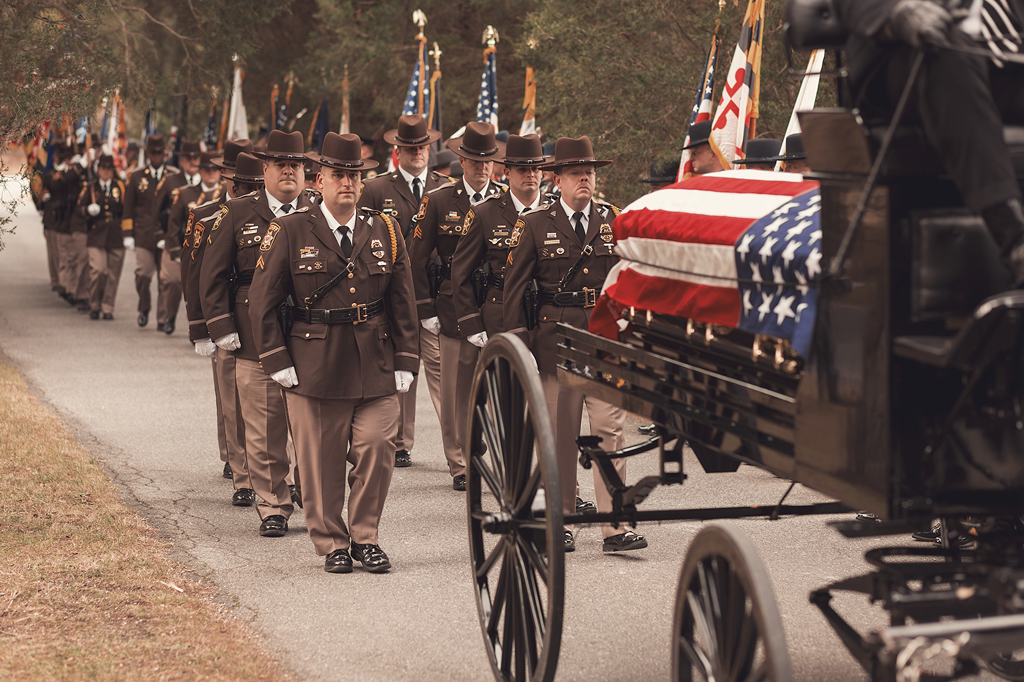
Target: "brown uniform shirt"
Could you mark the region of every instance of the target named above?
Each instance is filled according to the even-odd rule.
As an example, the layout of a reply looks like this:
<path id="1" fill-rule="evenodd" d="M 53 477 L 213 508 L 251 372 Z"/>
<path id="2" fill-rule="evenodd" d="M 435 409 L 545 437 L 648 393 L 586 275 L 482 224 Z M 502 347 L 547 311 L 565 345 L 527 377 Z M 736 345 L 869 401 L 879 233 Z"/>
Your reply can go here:
<path id="1" fill-rule="evenodd" d="M 225 192 L 226 184 L 218 183 L 210 192 L 204 192 L 201 185 L 185 185 L 172 190 L 167 229 L 165 235 L 166 249 L 172 258 L 180 258 L 185 237 L 184 233 L 188 220 L 190 211 L 196 206 L 216 199 Z"/>
<path id="2" fill-rule="evenodd" d="M 442 335 L 458 339 L 461 335 L 453 301 L 453 288 L 450 269 L 453 256 L 459 241 L 466 230 L 467 222 L 471 222 L 471 195 L 467 193 L 464 181 L 458 181 L 433 190 L 425 194 L 415 221 L 415 225 L 410 244 L 410 251 L 419 320 L 439 317 Z M 442 272 L 444 277 L 436 298 L 431 298 L 427 267 L 435 251 L 442 262 Z M 503 187 L 490 181 L 485 191 L 485 196 L 502 193 Z"/>
<path id="3" fill-rule="evenodd" d="M 182 179 L 174 177 L 180 175 L 177 169 L 165 165 L 158 181 L 154 179 L 152 168 L 148 167 L 135 171 L 129 175 L 126 186 L 122 228 L 125 236 L 134 236 L 137 248 L 155 250 L 157 242 L 163 238 L 165 213 L 170 206 L 170 195 L 172 190 L 180 185 Z"/>
<path id="4" fill-rule="evenodd" d="M 99 179 L 95 179 L 91 185 L 84 186 L 80 192 L 73 222 L 77 223 L 87 235 L 87 246 L 103 248 L 110 250 L 123 248 L 123 239 L 120 227 L 123 209 L 124 191 L 124 183 L 117 179 L 112 179 L 108 184 L 108 189 L 105 193 Z M 94 202 L 99 205 L 101 213 L 94 217 L 88 215 L 87 207 Z"/>
<path id="5" fill-rule="evenodd" d="M 391 230 L 381 215 L 364 210 L 357 210 L 351 259 L 346 258 L 319 205 L 275 220 L 260 248 L 261 259 L 250 295 L 252 316 L 260 360 L 268 375 L 294 365 L 299 384 L 288 391 L 319 399 L 371 399 L 396 394 L 394 371 L 418 372 L 418 329 L 408 256 L 396 224 Z M 384 312 L 359 323 L 326 324 L 295 321 L 287 340 L 277 320 L 278 305 L 290 295 L 300 304 L 314 291 L 351 266 L 351 270 L 312 307 L 316 309 L 346 309 L 384 299 Z"/>
<path id="6" fill-rule="evenodd" d="M 183 295 L 186 303 L 186 312 L 189 323 L 189 338 L 194 342 L 210 337 L 203 314 L 200 282 L 200 276 L 203 257 L 205 253 L 206 238 L 222 207 L 227 200 L 227 191 L 221 191 L 217 197 L 190 210 L 184 233 L 181 254 L 181 274 Z"/>
<path id="7" fill-rule="evenodd" d="M 402 234 L 408 239 L 413 218 L 417 214 L 420 202 L 415 199 L 408 184 L 398 169 L 390 173 L 380 175 L 364 181 L 359 203 L 359 207 L 377 210 L 398 221 Z M 449 179 L 435 172 L 428 172 L 423 194 L 451 183 Z"/>
<path id="8" fill-rule="evenodd" d="M 228 277 L 235 271 L 241 277 L 249 277 L 254 273 L 260 254 L 260 246 L 274 217 L 268 201 L 265 187 L 261 187 L 258 191 L 226 202 L 210 229 L 200 271 L 200 299 L 210 336 L 214 341 L 232 333 L 238 333 L 242 347 L 232 352 L 236 357 L 255 361 L 259 359 L 250 322 L 248 285 L 239 285 L 232 303 Z M 311 206 L 310 201 L 303 192 L 295 202 L 296 209 Z"/>
<path id="9" fill-rule="evenodd" d="M 542 305 L 538 312 L 539 326 L 527 334 L 525 315 L 521 304 L 528 282 L 536 278 L 541 291 L 557 292 L 562 278 L 581 255 L 586 244 L 594 249 L 583 261 L 580 268 L 564 286 L 562 291 L 580 291 L 586 288 L 594 290 L 599 294 L 608 273 L 620 258 L 615 253 L 611 223 L 619 210 L 609 204 L 593 200 L 590 207 L 586 238 L 582 245 L 559 201 L 527 212 L 517 222 L 505 271 L 505 295 L 504 318 L 506 331 L 516 334 L 531 346 L 541 371 L 555 373 L 558 361 L 556 323 L 561 322 L 586 330 L 592 308 Z"/>

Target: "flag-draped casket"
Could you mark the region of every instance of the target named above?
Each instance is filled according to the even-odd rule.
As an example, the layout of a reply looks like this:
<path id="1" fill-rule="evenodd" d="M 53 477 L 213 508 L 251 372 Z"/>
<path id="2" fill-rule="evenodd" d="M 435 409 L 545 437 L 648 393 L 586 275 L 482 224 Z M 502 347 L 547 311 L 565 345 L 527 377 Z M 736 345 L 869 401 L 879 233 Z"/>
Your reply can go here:
<path id="1" fill-rule="evenodd" d="M 618 331 L 619 311 L 627 307 L 789 339 L 796 351 L 807 357 L 813 330 L 821 262 L 820 196 L 818 183 L 804 180 L 800 175 L 742 169 L 694 177 L 644 196 L 626 207 L 615 220 L 612 227 L 621 261 L 606 278 L 602 298 L 592 315 L 590 330 L 614 338 Z"/>

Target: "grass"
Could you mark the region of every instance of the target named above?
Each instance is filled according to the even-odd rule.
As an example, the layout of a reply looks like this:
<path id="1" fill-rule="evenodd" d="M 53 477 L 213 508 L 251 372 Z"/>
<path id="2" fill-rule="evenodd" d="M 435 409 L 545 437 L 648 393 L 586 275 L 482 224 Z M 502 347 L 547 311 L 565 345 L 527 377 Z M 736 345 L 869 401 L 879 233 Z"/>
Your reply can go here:
<path id="1" fill-rule="evenodd" d="M 187 569 L 167 558 L 170 548 L 140 516 L 129 508 L 96 462 L 53 415 L 28 393 L 20 374 L 0 362 L 0 679 L 7 680 L 294 680 L 262 646 L 258 634 L 214 600 L 214 589 L 191 578 Z"/>

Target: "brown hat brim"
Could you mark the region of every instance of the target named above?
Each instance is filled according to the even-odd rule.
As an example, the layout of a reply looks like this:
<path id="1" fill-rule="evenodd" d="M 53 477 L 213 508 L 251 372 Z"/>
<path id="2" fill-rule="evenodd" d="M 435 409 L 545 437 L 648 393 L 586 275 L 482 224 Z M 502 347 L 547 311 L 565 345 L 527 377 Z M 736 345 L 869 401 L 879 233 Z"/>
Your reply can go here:
<path id="1" fill-rule="evenodd" d="M 398 128 L 387 131 L 383 134 L 383 138 L 387 144 L 402 147 L 418 147 L 435 142 L 440 139 L 442 135 L 439 131 L 431 129 L 427 131 L 427 136 L 421 140 L 417 141 L 397 138 Z"/>
<path id="2" fill-rule="evenodd" d="M 262 184 L 266 181 L 263 176 L 240 176 L 234 173 L 234 169 L 229 169 L 222 172 L 221 177 L 222 180 L 227 180 L 237 182 L 253 184 Z"/>
<path id="3" fill-rule="evenodd" d="M 551 170 L 573 166 L 584 165 L 592 165 L 596 168 L 604 167 L 612 164 L 613 160 L 581 159 L 569 159 L 557 162 L 552 162 L 542 167 L 546 170 Z"/>
<path id="4" fill-rule="evenodd" d="M 249 153 L 257 158 L 265 161 L 284 160 L 289 160 L 302 161 L 306 159 L 305 154 L 292 153 L 288 152 L 260 152 L 254 151 Z"/>
<path id="5" fill-rule="evenodd" d="M 553 161 L 554 156 L 544 156 L 527 159 L 521 158 L 504 158 L 494 159 L 495 162 L 506 166 L 513 167 L 544 168 Z"/>
<path id="6" fill-rule="evenodd" d="M 495 141 L 496 148 L 493 152 L 486 154 L 478 153 L 470 151 L 464 151 L 461 145 L 463 138 L 450 139 L 445 143 L 448 148 L 459 157 L 479 161 L 496 161 L 500 163 L 505 154 L 506 144 L 498 140 Z"/>
<path id="7" fill-rule="evenodd" d="M 318 152 L 307 152 L 305 155 L 306 160 L 310 161 L 317 165 L 326 166 L 343 170 L 362 171 L 373 169 L 380 165 L 377 161 L 370 159 L 362 159 L 358 165 L 348 162 L 321 156 Z"/>

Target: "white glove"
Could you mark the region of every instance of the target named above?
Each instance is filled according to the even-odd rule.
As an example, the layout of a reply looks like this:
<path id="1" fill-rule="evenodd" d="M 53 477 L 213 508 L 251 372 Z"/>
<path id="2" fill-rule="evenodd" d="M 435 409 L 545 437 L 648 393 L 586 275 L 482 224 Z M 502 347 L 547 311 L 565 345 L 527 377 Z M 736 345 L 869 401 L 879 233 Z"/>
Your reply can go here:
<path id="1" fill-rule="evenodd" d="M 156 249 L 161 250 L 165 249 L 166 243 L 164 239 L 160 239 L 156 244 Z"/>
<path id="2" fill-rule="evenodd" d="M 48 191 L 44 191 L 41 197 L 41 202 L 45 202 L 49 201 L 52 197 L 51 193 Z"/>
<path id="3" fill-rule="evenodd" d="M 395 371 L 396 390 L 400 393 L 405 393 L 409 391 L 414 377 L 412 372 L 406 371 Z"/>
<path id="4" fill-rule="evenodd" d="M 195 352 L 202 357 L 212 357 L 216 354 L 217 346 L 211 339 L 207 338 L 199 340 L 195 344 Z"/>
<path id="5" fill-rule="evenodd" d="M 482 348 L 487 343 L 488 337 L 486 331 L 474 334 L 467 337 L 467 341 L 475 346 Z"/>
<path id="6" fill-rule="evenodd" d="M 435 335 L 439 334 L 440 330 L 440 325 L 439 318 L 437 316 L 427 319 L 421 320 L 422 327 L 431 333 Z"/>
<path id="7" fill-rule="evenodd" d="M 134 237 L 126 236 L 123 240 L 124 249 L 125 248 L 129 250 L 133 250 L 136 248 L 135 241 Z"/>
<path id="8" fill-rule="evenodd" d="M 240 339 L 238 333 L 231 333 L 216 340 L 216 345 L 221 348 L 228 351 L 235 350 L 241 347 Z"/>
<path id="9" fill-rule="evenodd" d="M 290 388 L 296 386 L 298 383 L 297 375 L 294 366 L 291 366 L 287 368 L 271 374 L 271 378 L 285 388 Z"/>
<path id="10" fill-rule="evenodd" d="M 98 215 L 101 211 L 101 207 L 96 203 L 92 203 L 87 206 L 87 212 L 89 216 L 94 217 Z"/>
<path id="11" fill-rule="evenodd" d="M 83 168 L 87 168 L 88 164 L 88 160 L 84 156 L 80 155 L 76 155 L 72 158 L 71 163 L 73 164 L 77 163 L 79 165 Z"/>

